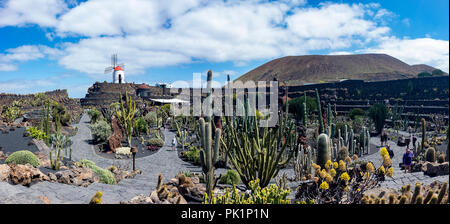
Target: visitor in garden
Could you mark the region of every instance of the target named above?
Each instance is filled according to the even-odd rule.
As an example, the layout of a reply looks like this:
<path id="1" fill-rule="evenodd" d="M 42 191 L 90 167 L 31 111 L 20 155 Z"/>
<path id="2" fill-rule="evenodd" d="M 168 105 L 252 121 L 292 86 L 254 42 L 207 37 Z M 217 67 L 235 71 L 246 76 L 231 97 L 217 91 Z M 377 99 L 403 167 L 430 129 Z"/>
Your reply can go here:
<path id="1" fill-rule="evenodd" d="M 415 135 L 413 135 L 412 138 L 413 147 L 415 148 L 416 147 L 416 143 L 417 139 Z"/>
<path id="2" fill-rule="evenodd" d="M 177 140 L 176 142 L 176 138 L 175 136 L 172 140 L 172 148 L 174 152 L 176 150 L 176 146 Z"/>
<path id="3" fill-rule="evenodd" d="M 386 147 L 388 152 L 391 159 L 394 157 L 394 151 L 391 149 L 389 144 L 388 143 L 387 147 Z"/>
<path id="4" fill-rule="evenodd" d="M 413 153 L 407 145 L 406 150 L 406 151 L 404 155 L 403 156 L 403 165 L 405 170 L 405 174 L 407 172 L 411 172 L 412 160 L 414 156 Z"/>
<path id="5" fill-rule="evenodd" d="M 385 139 L 384 141 L 385 134 L 384 130 L 380 136 L 381 147 L 382 146 L 384 146 L 384 143 Z"/>

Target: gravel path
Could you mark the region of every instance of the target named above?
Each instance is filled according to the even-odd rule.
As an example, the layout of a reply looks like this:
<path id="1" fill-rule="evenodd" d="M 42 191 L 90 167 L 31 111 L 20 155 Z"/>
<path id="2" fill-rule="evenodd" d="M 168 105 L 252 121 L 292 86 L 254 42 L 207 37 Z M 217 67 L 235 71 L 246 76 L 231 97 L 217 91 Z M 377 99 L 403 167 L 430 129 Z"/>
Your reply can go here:
<path id="1" fill-rule="evenodd" d="M 91 197 L 99 190 L 103 192 L 103 203 L 117 203 L 128 200 L 140 194 L 148 194 L 156 188 L 158 174 L 163 173 L 165 181 L 172 178 L 181 171 L 186 170 L 193 172 L 201 172 L 201 168 L 190 164 L 181 160 L 178 156 L 176 151 L 171 151 L 171 140 L 175 134 L 164 130 L 165 141 L 165 145 L 154 154 L 147 157 L 136 159 L 136 167 L 144 172 L 132 179 L 125 179 L 121 181 L 116 185 L 110 185 L 98 183 L 91 184 L 87 187 L 80 187 L 57 183 L 47 182 L 42 182 L 35 184 L 30 187 L 26 187 L 19 185 L 11 185 L 4 182 L 0 182 L 0 203 L 15 203 L 19 204 L 26 203 L 44 203 L 39 197 L 44 196 L 49 198 L 51 203 L 59 204 L 59 203 L 82 204 L 88 203 Z M 89 118 L 85 113 L 81 119 L 80 123 L 76 125 L 78 129 L 77 135 L 71 138 L 73 142 L 72 149 L 73 149 L 72 156 L 75 161 L 85 158 L 93 161 L 102 168 L 106 168 L 111 165 L 119 165 L 131 168 L 132 164 L 131 159 L 125 160 L 112 160 L 101 157 L 95 154 L 92 145 L 87 143 L 91 138 L 90 128 L 88 128 Z"/>
<path id="2" fill-rule="evenodd" d="M 397 142 L 389 140 L 388 143 L 394 152 L 394 157 L 392 158 L 392 162 L 394 170 L 394 174 L 392 178 L 387 177 L 385 181 L 381 182 L 381 187 L 386 187 L 390 188 L 399 189 L 404 185 L 409 184 L 414 185 L 417 181 L 425 185 L 429 184 L 436 180 L 444 182 L 449 182 L 449 175 L 434 177 L 430 177 L 423 174 L 423 172 L 407 173 L 400 169 L 399 165 L 402 161 L 403 155 L 407 147 L 401 147 L 397 146 Z M 382 163 L 382 160 L 378 152 L 373 154 L 361 157 L 362 160 L 371 161 L 374 163 L 375 167 L 379 167 Z M 379 137 L 373 137 L 370 139 L 370 143 L 378 146 L 379 151 L 381 142 Z M 422 141 L 421 140 L 420 136 L 416 133 L 417 141 L 418 142 Z M 399 134 L 403 134 L 405 136 L 410 136 L 405 132 L 399 131 Z"/>

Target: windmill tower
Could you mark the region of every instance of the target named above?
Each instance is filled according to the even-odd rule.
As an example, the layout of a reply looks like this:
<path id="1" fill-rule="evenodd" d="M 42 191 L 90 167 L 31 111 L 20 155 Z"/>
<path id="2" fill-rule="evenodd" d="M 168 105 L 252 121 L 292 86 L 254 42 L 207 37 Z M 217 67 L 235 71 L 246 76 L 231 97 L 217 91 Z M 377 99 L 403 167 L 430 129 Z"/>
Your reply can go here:
<path id="1" fill-rule="evenodd" d="M 120 84 L 125 83 L 125 79 L 124 72 L 125 65 L 123 64 L 118 64 L 117 61 L 117 54 L 112 54 L 111 59 L 111 66 L 105 68 L 105 74 L 106 74 L 112 71 L 113 83 L 118 83 Z"/>

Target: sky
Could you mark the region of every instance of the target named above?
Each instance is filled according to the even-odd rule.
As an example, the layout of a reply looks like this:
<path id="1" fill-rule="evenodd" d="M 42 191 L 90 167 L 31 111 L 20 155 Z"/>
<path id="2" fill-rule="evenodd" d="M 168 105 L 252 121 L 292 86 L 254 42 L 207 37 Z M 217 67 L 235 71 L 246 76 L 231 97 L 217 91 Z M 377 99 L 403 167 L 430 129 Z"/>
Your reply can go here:
<path id="1" fill-rule="evenodd" d="M 111 54 L 118 53 L 118 63 L 125 63 L 125 80 L 129 82 L 154 84 L 160 82 L 172 83 L 178 81 L 192 82 L 193 73 L 199 73 L 204 76 L 210 68 L 213 72 L 215 81 L 224 82 L 228 73 L 232 80 L 273 59 L 285 56 L 318 54 L 323 55 L 375 53 L 388 54 L 410 64 L 427 64 L 449 73 L 449 0 L 400 0 L 348 1 L 282 0 L 278 1 L 264 0 L 150 0 L 82 0 L 0 0 L 0 92 L 24 94 L 67 88 L 70 97 L 82 98 L 94 82 L 112 81 L 112 74 L 104 74 L 104 69 L 110 65 Z"/>

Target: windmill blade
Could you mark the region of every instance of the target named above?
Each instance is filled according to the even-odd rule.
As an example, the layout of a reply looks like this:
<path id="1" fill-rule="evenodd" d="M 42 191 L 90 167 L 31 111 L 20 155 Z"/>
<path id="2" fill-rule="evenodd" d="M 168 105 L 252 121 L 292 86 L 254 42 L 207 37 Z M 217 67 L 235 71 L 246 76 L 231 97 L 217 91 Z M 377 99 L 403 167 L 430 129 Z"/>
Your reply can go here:
<path id="1" fill-rule="evenodd" d="M 113 69 L 113 67 L 108 67 L 107 69 L 106 67 L 104 72 L 105 74 L 110 73 Z"/>

